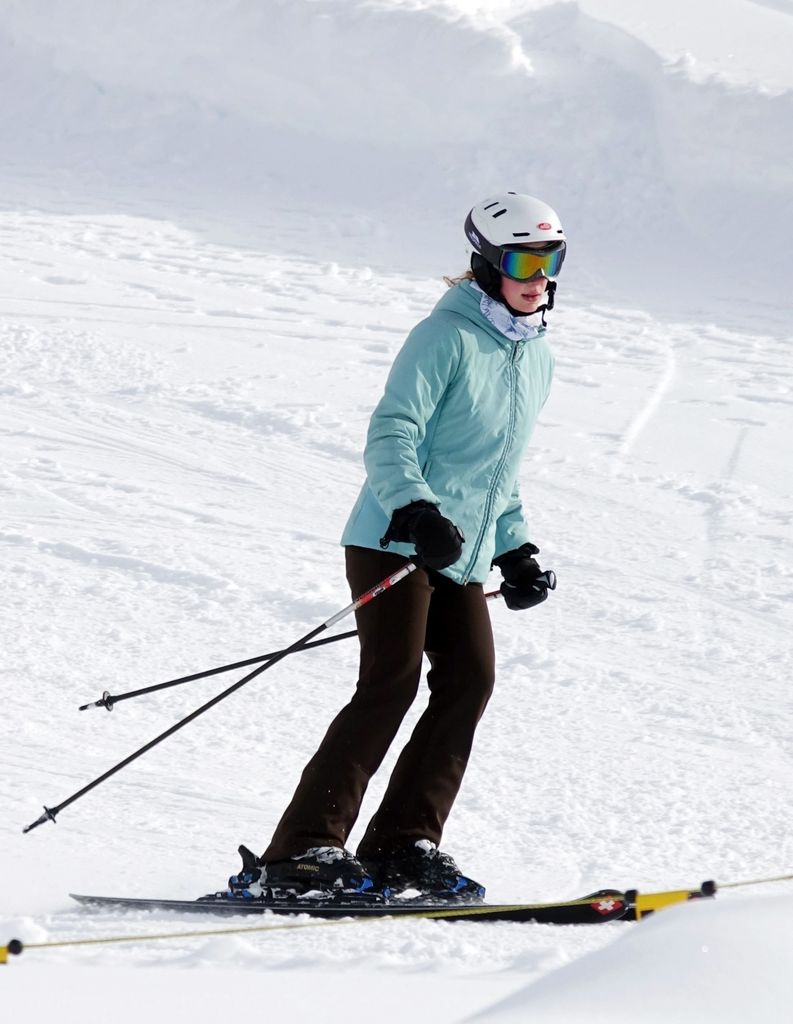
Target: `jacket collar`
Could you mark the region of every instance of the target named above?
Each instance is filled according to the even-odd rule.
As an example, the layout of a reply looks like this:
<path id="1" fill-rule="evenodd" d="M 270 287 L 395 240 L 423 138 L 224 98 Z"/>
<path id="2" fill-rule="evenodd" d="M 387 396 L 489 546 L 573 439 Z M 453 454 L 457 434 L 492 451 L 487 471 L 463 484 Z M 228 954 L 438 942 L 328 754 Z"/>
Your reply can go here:
<path id="1" fill-rule="evenodd" d="M 545 328 L 527 324 L 524 318 L 514 317 L 504 304 L 494 299 L 483 291 L 477 283 L 471 282 L 471 290 L 480 294 L 480 310 L 484 317 L 501 333 L 511 341 L 525 341 L 535 337 L 544 332 Z"/>
<path id="2" fill-rule="evenodd" d="M 526 324 L 522 318 L 513 317 L 505 306 L 484 293 L 477 284 L 466 280 L 453 287 L 441 298 L 434 309 L 454 312 L 467 318 L 476 326 L 483 329 L 502 345 L 508 342 L 527 341 L 540 336 L 545 333 L 546 328 Z"/>

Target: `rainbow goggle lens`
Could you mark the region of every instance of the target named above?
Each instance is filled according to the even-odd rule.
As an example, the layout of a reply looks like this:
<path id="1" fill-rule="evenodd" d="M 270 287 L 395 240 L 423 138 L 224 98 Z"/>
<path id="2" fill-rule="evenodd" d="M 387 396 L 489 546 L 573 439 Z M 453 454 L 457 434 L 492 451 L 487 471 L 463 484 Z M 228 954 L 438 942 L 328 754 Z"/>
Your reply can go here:
<path id="1" fill-rule="evenodd" d="M 536 250 L 530 250 L 526 248 L 502 251 L 499 266 L 500 272 L 513 280 L 522 281 L 527 281 L 541 274 L 549 278 L 554 278 L 558 275 L 564 261 L 566 250 L 566 244 L 560 240 L 552 249 Z"/>

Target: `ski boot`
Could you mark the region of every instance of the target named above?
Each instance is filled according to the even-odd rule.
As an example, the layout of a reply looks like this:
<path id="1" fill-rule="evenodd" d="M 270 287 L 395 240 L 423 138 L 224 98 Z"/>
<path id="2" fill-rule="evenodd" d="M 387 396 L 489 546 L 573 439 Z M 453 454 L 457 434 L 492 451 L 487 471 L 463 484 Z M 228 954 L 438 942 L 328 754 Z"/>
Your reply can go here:
<path id="1" fill-rule="evenodd" d="M 345 901 L 386 903 L 389 894 L 388 890 L 376 890 L 372 879 L 358 860 L 346 850 L 335 847 L 314 847 L 287 860 L 263 863 L 244 845 L 238 848 L 243 862 L 242 872 L 230 877 L 226 891 L 204 896 L 203 900 L 241 901 L 258 900 L 268 903 Z"/>
<path id="2" fill-rule="evenodd" d="M 292 890 L 296 896 L 311 893 L 316 894 L 343 895 L 374 894 L 375 886 L 372 878 L 363 865 L 354 855 L 342 848 L 330 846 L 311 847 L 302 853 L 285 860 L 263 863 L 260 867 L 261 873 L 260 884 L 276 890 Z"/>
<path id="3" fill-rule="evenodd" d="M 429 840 L 421 839 L 389 851 L 376 858 L 362 857 L 365 867 L 377 886 L 389 886 L 394 893 L 417 889 L 424 898 L 444 902 L 451 899 L 459 899 L 465 902 L 480 902 L 484 898 L 485 888 L 477 882 L 463 875 L 453 858 L 448 854 L 442 852 Z"/>

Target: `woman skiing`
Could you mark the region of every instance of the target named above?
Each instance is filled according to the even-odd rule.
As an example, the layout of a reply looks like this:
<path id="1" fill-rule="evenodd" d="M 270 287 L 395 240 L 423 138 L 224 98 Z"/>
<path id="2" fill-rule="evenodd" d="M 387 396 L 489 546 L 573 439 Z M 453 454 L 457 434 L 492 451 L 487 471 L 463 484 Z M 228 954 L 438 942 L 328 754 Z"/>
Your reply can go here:
<path id="1" fill-rule="evenodd" d="M 229 897 L 255 898 L 270 889 L 339 894 L 414 889 L 433 895 L 484 896 L 484 889 L 461 872 L 451 856 L 438 850 L 443 828 L 462 781 L 476 729 L 495 683 L 493 637 L 482 584 L 495 563 L 504 575 L 501 591 L 510 609 L 525 609 L 541 602 L 556 585 L 553 573 L 540 570 L 525 522 L 517 482 L 519 463 L 551 385 L 553 359 L 545 339 L 545 311 L 553 306 L 555 280 L 565 257 L 566 239 L 557 214 L 544 201 L 509 192 L 478 203 L 466 218 L 465 233 L 472 249 L 471 270 L 452 285 L 428 317 L 412 330 L 391 369 L 384 393 L 371 418 L 364 456 L 367 478 L 342 536 L 350 591 L 357 597 L 403 565 L 408 558 L 419 558 L 419 570 L 355 613 L 361 646 L 360 675 L 354 696 L 331 724 L 260 859 L 243 848 L 243 872 L 230 880 Z M 369 782 L 380 765 L 418 689 L 424 653 L 429 658 L 429 702 L 397 762 L 380 805 L 353 854 L 345 848 Z M 530 326 L 525 318 L 540 312 L 542 324 Z"/>

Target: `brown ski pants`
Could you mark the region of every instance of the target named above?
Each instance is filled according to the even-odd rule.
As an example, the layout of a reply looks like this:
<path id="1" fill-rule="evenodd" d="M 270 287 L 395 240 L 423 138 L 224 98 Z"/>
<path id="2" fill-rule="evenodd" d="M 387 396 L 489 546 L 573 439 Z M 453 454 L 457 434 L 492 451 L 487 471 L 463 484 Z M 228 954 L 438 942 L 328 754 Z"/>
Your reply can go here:
<path id="1" fill-rule="evenodd" d="M 373 858 L 421 837 L 437 844 L 464 776 L 476 726 L 486 707 L 494 682 L 494 651 L 490 620 L 482 584 L 460 585 L 433 570 L 419 569 L 356 612 L 360 644 L 360 675 L 354 695 L 334 719 L 318 749 L 305 768 L 297 788 L 263 856 L 263 861 L 281 860 L 315 846 L 345 846 L 371 778 L 380 765 L 418 691 L 424 651 L 432 665 L 428 673 L 429 702 L 395 765 L 385 794 L 358 847 L 358 855 Z M 351 546 L 346 548 L 347 578 L 355 598 L 401 567 L 406 559 L 395 554 Z"/>

